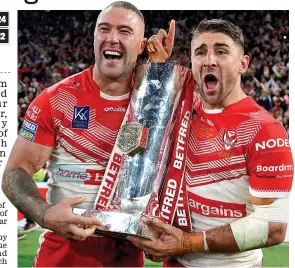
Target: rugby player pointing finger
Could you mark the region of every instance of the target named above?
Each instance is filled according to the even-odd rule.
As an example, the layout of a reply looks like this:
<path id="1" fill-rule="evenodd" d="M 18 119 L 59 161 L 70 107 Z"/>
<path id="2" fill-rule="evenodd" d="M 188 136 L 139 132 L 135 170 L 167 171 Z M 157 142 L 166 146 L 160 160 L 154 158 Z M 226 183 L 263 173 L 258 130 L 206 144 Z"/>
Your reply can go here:
<path id="1" fill-rule="evenodd" d="M 144 261 L 142 252 L 129 242 L 103 237 L 97 237 L 91 236 L 100 223 L 97 219 L 73 215 L 71 207 L 93 208 L 93 204 L 120 127 L 129 103 L 132 78 L 138 55 L 142 53 L 146 43 L 144 36 L 144 20 L 140 11 L 134 6 L 127 2 L 119 1 L 111 4 L 100 13 L 97 20 L 94 36 L 95 65 L 84 71 L 67 78 L 45 90 L 33 101 L 28 110 L 24 122 L 9 158 L 3 178 L 2 187 L 4 192 L 10 200 L 20 211 L 43 227 L 47 229 L 41 236 L 39 248 L 36 255 L 34 266 L 54 267 L 59 266 L 89 267 L 108 266 L 143 266 Z M 32 175 L 44 165 L 49 160 L 49 174 L 47 200 L 43 200 L 39 193 L 36 185 L 32 179 Z"/>

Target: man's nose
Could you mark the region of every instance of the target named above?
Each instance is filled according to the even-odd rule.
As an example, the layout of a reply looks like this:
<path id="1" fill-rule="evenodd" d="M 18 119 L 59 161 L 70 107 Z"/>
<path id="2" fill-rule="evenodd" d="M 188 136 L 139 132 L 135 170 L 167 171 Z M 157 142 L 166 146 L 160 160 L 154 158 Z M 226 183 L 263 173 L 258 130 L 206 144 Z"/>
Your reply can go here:
<path id="1" fill-rule="evenodd" d="M 107 42 L 112 44 L 117 43 L 119 42 L 118 35 L 117 31 L 114 29 L 112 29 L 109 33 L 107 37 L 107 41 L 106 39 Z"/>
<path id="2" fill-rule="evenodd" d="M 215 57 L 214 53 L 209 51 L 206 56 L 204 60 L 204 67 L 216 67 L 217 65 L 216 61 L 216 57 Z"/>

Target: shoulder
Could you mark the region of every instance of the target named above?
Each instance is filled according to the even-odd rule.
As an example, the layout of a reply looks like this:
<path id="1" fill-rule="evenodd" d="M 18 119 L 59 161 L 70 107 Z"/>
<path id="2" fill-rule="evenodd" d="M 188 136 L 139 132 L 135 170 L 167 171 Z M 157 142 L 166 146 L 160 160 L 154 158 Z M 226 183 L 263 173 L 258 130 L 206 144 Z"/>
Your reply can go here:
<path id="1" fill-rule="evenodd" d="M 282 138 L 287 139 L 287 134 L 284 128 L 270 113 L 260 106 L 254 101 L 249 98 L 243 104 L 243 108 L 242 108 L 244 116 L 248 119 L 245 120 L 250 127 L 255 128 L 256 135 L 254 135 L 254 141 L 267 139 L 274 138 Z"/>
<path id="2" fill-rule="evenodd" d="M 279 124 L 279 122 L 266 110 L 253 101 L 255 103 L 251 105 L 254 107 L 253 112 L 250 112 L 249 115 L 251 118 L 256 119 L 257 117 L 260 118 L 262 124 L 264 125 L 275 124 Z"/>
<path id="3" fill-rule="evenodd" d="M 256 103 L 252 106 L 256 106 L 253 112 L 249 113 L 249 118 L 253 121 L 259 121 L 260 125 L 260 130 L 257 134 L 257 136 L 264 137 L 262 136 L 269 137 L 287 137 L 287 134 L 284 128 L 279 121 L 278 121 L 267 111 Z"/>
<path id="4" fill-rule="evenodd" d="M 53 85 L 45 90 L 49 96 L 54 96 L 63 92 L 64 93 L 68 92 L 69 93 L 74 94 L 79 91 L 85 90 L 85 86 L 87 83 L 88 77 L 90 72 L 89 68 L 81 72 L 68 77 Z"/>

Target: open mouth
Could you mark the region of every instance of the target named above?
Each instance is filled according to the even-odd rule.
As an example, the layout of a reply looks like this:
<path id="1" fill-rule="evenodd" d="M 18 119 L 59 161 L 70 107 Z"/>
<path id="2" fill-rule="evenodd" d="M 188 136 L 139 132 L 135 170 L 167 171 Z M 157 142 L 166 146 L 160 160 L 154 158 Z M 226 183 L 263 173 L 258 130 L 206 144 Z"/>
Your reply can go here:
<path id="1" fill-rule="evenodd" d="M 105 59 L 110 60 L 119 60 L 123 57 L 123 53 L 115 51 L 107 50 L 106 49 L 103 53 L 103 54 L 105 58 Z"/>
<path id="2" fill-rule="evenodd" d="M 204 81 L 207 89 L 212 90 L 214 90 L 218 82 L 218 80 L 216 76 L 212 74 L 206 74 L 204 78 Z"/>

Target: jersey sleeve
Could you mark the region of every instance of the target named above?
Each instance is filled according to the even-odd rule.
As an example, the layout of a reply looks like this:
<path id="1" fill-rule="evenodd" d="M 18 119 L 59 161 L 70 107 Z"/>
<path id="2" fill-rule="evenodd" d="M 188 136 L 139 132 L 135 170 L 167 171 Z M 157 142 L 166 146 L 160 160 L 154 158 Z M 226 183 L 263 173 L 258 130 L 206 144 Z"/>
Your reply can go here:
<path id="1" fill-rule="evenodd" d="M 278 123 L 272 123 L 274 124 L 262 125 L 262 128 L 253 141 L 248 152 L 247 165 L 250 178 L 249 180 L 250 193 L 252 196 L 264 198 L 280 198 L 288 196 L 292 186 L 293 176 L 293 161 L 292 154 L 287 134 L 283 127 Z"/>
<path id="2" fill-rule="evenodd" d="M 28 108 L 21 128 L 18 134 L 23 137 L 32 142 L 48 146 L 55 147 L 56 143 L 56 130 L 55 128 L 53 114 L 49 99 L 45 89 L 42 93 L 35 98 Z"/>

